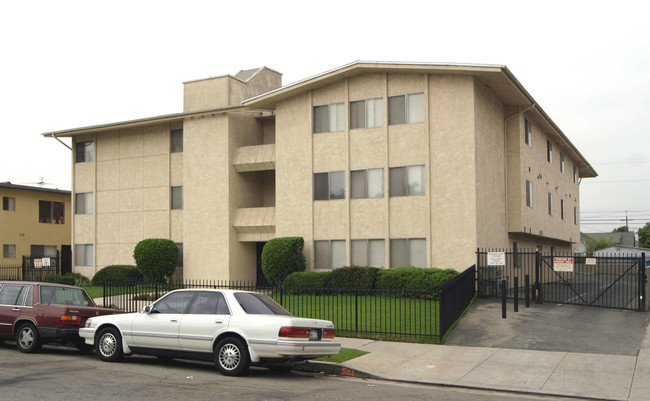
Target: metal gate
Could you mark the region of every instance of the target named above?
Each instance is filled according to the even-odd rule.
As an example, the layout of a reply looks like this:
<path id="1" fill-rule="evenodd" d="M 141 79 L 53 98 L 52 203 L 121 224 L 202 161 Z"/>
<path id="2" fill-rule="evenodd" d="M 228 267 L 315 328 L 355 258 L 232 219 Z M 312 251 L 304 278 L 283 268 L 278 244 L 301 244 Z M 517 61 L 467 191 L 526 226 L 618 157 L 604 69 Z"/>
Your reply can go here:
<path id="1" fill-rule="evenodd" d="M 477 250 L 477 267 L 478 295 L 482 297 L 501 297 L 501 281 L 506 281 L 506 296 L 511 299 L 515 293 L 514 280 L 518 281 L 518 293 L 523 294 L 526 289 L 526 278 L 533 298 L 537 302 L 547 302 L 607 308 L 646 311 L 645 294 L 645 255 L 637 256 L 575 257 L 571 255 L 552 255 L 529 251 L 497 251 Z"/>

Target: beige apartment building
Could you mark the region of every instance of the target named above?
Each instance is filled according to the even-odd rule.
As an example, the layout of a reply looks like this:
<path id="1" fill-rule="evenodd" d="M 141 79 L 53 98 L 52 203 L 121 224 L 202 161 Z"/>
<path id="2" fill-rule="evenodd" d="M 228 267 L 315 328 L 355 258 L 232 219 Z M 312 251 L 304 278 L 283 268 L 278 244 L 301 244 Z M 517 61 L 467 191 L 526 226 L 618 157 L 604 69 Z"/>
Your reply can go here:
<path id="1" fill-rule="evenodd" d="M 62 253 L 66 255 L 70 255 L 71 233 L 71 191 L 12 184 L 8 182 L 1 182 L 0 187 L 0 196 L 2 200 L 2 209 L 0 213 L 0 243 L 2 243 L 2 253 L 0 261 L 0 266 L 18 266 L 23 264 L 23 256 L 30 256 L 36 258 L 50 258 Z"/>
<path id="2" fill-rule="evenodd" d="M 46 137 L 72 137 L 73 199 L 93 207 L 74 215 L 73 251 L 86 253 L 74 270 L 89 276 L 108 264 L 132 264 L 134 244 L 145 238 L 170 238 L 180 246 L 179 273 L 186 279 L 254 280 L 260 277 L 259 258 L 264 242 L 276 237 L 303 236 L 309 269 L 329 269 L 347 265 L 369 265 L 387 268 L 406 265 L 463 269 L 475 263 L 477 248 L 535 248 L 565 252 L 573 251 L 579 241 L 579 181 L 597 175 L 593 168 L 505 66 L 420 63 L 356 62 L 283 87 L 280 72 L 264 68 L 184 83 L 184 108 L 183 113 L 47 133 Z"/>

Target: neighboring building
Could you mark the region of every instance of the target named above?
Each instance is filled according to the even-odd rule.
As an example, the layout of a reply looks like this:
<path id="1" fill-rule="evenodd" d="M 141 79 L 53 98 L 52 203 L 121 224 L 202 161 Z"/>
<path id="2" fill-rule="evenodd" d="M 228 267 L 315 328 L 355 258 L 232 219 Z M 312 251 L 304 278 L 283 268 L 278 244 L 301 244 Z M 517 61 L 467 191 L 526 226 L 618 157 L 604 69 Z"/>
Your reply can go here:
<path id="1" fill-rule="evenodd" d="M 94 206 L 88 213 L 74 215 L 74 251 L 91 250 L 87 265 L 76 265 L 75 271 L 88 275 L 109 264 L 132 263 L 133 248 L 140 239 L 155 237 L 170 238 L 181 246 L 183 278 L 249 280 L 259 278 L 259 259 L 263 243 L 274 237 L 303 236 L 309 269 L 327 269 L 347 265 L 449 267 L 461 270 L 475 263 L 476 248 L 539 248 L 571 252 L 579 241 L 579 178 L 597 176 L 593 168 L 504 66 L 356 62 L 281 88 L 281 74 L 266 68 L 185 83 L 184 113 L 48 133 L 47 137 L 72 137 L 74 147 L 73 184 L 74 197 Z"/>
<path id="2" fill-rule="evenodd" d="M 592 240 L 602 239 L 611 241 L 618 246 L 622 246 L 632 248 L 636 247 L 636 234 L 633 232 L 613 232 L 611 233 L 581 233 L 581 240 L 575 251 L 576 254 L 581 255 L 587 254 L 586 253 L 588 242 Z"/>
<path id="3" fill-rule="evenodd" d="M 58 251 L 69 252 L 71 241 L 71 192 L 69 191 L 11 184 L 10 182 L 0 183 L 0 195 L 2 199 L 2 209 L 0 213 L 0 243 L 2 243 L 2 252 L 0 264 L 5 266 L 22 264 L 23 256 L 30 256 L 38 258 L 56 256 Z"/>

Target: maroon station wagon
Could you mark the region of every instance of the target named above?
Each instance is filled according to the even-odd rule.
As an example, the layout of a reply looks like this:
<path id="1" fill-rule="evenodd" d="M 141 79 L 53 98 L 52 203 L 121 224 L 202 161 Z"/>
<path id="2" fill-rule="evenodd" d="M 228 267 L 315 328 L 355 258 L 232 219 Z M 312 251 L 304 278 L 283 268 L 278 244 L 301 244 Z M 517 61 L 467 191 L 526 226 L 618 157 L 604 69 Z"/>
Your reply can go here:
<path id="1" fill-rule="evenodd" d="M 98 307 L 84 289 L 74 286 L 48 283 L 26 282 L 6 282 L 0 282 L 0 341 L 8 339 L 15 339 L 17 347 L 20 351 L 29 353 L 38 351 L 44 343 L 55 343 L 76 346 L 80 351 L 87 352 L 92 350 L 92 346 L 86 345 L 78 333 L 78 329 L 84 325 L 87 317 L 119 313 L 117 310 Z"/>

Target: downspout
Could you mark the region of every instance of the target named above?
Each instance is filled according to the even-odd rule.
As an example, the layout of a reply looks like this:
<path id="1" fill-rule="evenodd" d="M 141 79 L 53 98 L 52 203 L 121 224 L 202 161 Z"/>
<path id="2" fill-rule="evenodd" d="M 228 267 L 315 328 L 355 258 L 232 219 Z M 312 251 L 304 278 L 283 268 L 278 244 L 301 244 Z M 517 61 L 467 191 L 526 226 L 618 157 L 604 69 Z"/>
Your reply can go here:
<path id="1" fill-rule="evenodd" d="M 504 212 L 505 224 L 506 232 L 508 232 L 509 219 L 508 208 L 509 195 L 508 188 L 508 169 L 507 146 L 507 122 L 512 119 L 519 116 L 535 107 L 536 107 L 536 103 L 531 103 L 531 105 L 515 114 L 509 117 L 504 120 L 503 132 L 504 144 L 504 175 L 505 193 Z"/>

